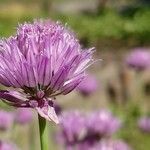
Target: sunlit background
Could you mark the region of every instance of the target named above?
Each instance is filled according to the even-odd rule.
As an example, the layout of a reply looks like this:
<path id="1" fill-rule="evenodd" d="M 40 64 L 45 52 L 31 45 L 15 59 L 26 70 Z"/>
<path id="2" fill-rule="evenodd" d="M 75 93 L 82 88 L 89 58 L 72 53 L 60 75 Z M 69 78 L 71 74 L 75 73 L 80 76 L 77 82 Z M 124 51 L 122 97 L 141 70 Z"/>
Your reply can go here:
<path id="1" fill-rule="evenodd" d="M 112 140 L 116 141 L 119 140 L 125 143 L 133 150 L 150 150 L 150 0 L 0 0 L 0 38 L 8 37 L 14 33 L 18 24 L 36 19 L 44 18 L 62 22 L 71 28 L 79 39 L 81 44 L 84 48 L 95 47 L 96 51 L 94 55 L 96 62 L 89 68 L 87 77 L 75 91 L 66 96 L 58 96 L 56 101 L 58 106 L 56 108 L 60 116 L 66 112 L 78 111 L 86 116 L 86 120 L 90 120 L 91 114 L 103 110 L 111 112 L 119 121 L 121 125 L 111 135 L 102 137 L 100 140 Z M 1 102 L 0 103 L 0 141 L 12 144 L 20 150 L 40 150 L 39 141 L 38 135 L 39 136 L 36 112 L 32 111 L 15 109 Z M 66 149 L 65 137 L 60 137 L 64 139 L 61 141 L 59 135 L 63 130 L 61 125 L 56 125 L 48 121 L 49 137 L 50 150 L 61 150 Z M 99 121 L 98 127 L 104 122 Z M 123 149 L 114 149 L 111 150 L 125 150 Z M 111 120 L 108 124 L 112 124 Z"/>

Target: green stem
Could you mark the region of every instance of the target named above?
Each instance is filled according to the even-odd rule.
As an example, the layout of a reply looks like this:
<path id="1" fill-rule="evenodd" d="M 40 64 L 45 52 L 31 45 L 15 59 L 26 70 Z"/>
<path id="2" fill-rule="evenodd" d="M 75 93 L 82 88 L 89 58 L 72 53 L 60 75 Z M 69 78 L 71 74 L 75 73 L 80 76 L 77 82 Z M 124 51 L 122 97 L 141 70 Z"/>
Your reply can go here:
<path id="1" fill-rule="evenodd" d="M 48 134 L 46 126 L 46 120 L 42 117 L 39 115 L 38 114 L 39 126 L 40 138 L 41 150 L 48 150 Z"/>

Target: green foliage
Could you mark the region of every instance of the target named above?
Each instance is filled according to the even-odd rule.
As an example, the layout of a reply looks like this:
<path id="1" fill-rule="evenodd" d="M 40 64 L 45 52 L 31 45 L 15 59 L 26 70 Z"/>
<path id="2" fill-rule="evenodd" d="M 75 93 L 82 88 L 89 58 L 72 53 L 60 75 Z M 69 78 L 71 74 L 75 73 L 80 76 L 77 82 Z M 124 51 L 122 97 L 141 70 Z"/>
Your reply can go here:
<path id="1" fill-rule="evenodd" d="M 149 29 L 150 23 L 150 13 L 149 9 L 144 9 L 146 10 L 140 10 L 136 12 L 132 19 L 130 16 L 130 18 L 124 17 L 113 11 L 107 11 L 102 15 L 98 16 L 86 15 L 80 15 L 76 16 L 64 15 L 54 16 L 54 18 L 60 19 L 62 22 L 62 20 L 72 26 L 72 27 L 77 33 L 81 39 L 86 39 L 89 43 L 93 42 L 98 41 L 102 39 L 117 39 L 124 40 L 133 39 L 131 38 L 138 40 L 139 42 L 143 42 L 150 41 L 150 27 Z"/>
<path id="2" fill-rule="evenodd" d="M 73 28 L 81 40 L 85 41 L 88 43 L 94 43 L 98 42 L 102 39 L 106 39 L 115 40 L 113 39 L 122 40 L 127 40 L 134 39 L 141 43 L 150 41 L 150 27 L 149 29 L 150 23 L 150 13 L 149 9 L 142 10 L 141 8 L 132 18 L 123 17 L 114 11 L 107 10 L 105 13 L 99 16 L 89 15 L 69 15 L 51 14 L 51 18 L 62 21 L 62 22 L 66 23 Z M 45 17 L 41 14 L 37 14 L 31 15 L 26 14 L 25 16 L 21 16 L 18 20 L 18 18 L 13 18 L 10 16 L 4 16 L 0 15 L 0 36 L 7 36 L 13 33 L 14 31 L 14 27 L 18 24 L 16 23 L 31 20 L 34 18 Z"/>

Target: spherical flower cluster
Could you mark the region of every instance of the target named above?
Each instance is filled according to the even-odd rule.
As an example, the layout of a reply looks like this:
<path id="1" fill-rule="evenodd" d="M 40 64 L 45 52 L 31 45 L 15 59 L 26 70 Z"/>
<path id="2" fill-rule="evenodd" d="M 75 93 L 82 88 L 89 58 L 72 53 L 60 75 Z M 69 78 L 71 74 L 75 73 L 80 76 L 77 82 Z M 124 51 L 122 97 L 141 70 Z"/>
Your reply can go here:
<path id="1" fill-rule="evenodd" d="M 87 75 L 89 76 L 86 76 L 84 80 L 81 82 L 77 88 L 78 91 L 84 96 L 88 96 L 95 92 L 97 90 L 98 86 L 98 84 L 96 78 L 95 78 L 91 75 Z"/>
<path id="2" fill-rule="evenodd" d="M 87 127 L 90 133 L 92 134 L 96 134 L 102 137 L 104 136 L 108 136 L 116 132 L 121 126 L 121 122 L 118 118 L 114 117 L 110 111 L 105 110 L 101 110 L 96 112 L 95 112 L 89 116 L 88 117 L 87 123 Z"/>
<path id="3" fill-rule="evenodd" d="M 134 68 L 138 70 L 141 70 L 146 69 L 150 67 L 150 50 L 149 50 L 142 48 L 138 48 L 134 50 L 127 56 L 126 60 L 126 64 L 130 67 Z"/>
<path id="4" fill-rule="evenodd" d="M 145 132 L 150 133 L 150 117 L 143 117 L 139 119 L 138 122 L 138 126 L 141 130 Z"/>
<path id="5" fill-rule="evenodd" d="M 120 128 L 120 121 L 109 112 L 107 110 L 104 110 L 90 114 L 84 114 L 80 112 L 77 111 L 69 112 L 64 113 L 61 117 L 61 129 L 58 135 L 59 142 L 64 144 L 68 149 L 71 149 L 73 147 L 79 147 L 83 149 L 85 149 L 82 147 L 87 147 L 87 145 L 91 145 L 93 148 L 93 145 L 101 140 L 101 139 L 106 138 L 111 135 L 115 132 Z"/>
<path id="6" fill-rule="evenodd" d="M 15 119 L 16 123 L 21 124 L 26 124 L 31 122 L 32 120 L 33 115 L 31 110 L 30 110 L 26 108 L 20 108 L 18 109 L 17 110 L 15 115 Z"/>
<path id="7" fill-rule="evenodd" d="M 3 131 L 4 131 L 8 129 L 12 126 L 14 119 L 14 117 L 13 113 L 2 110 L 0 110 L 0 130 Z"/>
<path id="8" fill-rule="evenodd" d="M 32 23 L 26 23 L 18 26 L 16 35 L 7 39 L 0 40 L 0 83 L 8 88 L 5 90 L 0 90 L 0 98 L 1 98 L 10 105 L 17 107 L 30 107 L 36 109 L 41 116 L 49 120 L 49 121 L 53 120 L 54 122 L 58 123 L 58 119 L 53 106 L 53 101 L 56 96 L 62 94 L 66 95 L 67 94 L 76 88 L 83 79 L 85 75 L 85 69 L 94 62 L 92 61 L 93 48 L 89 49 L 83 50 L 72 32 L 68 28 L 64 27 L 59 23 L 57 23 L 50 21 L 39 21 L 35 21 Z"/>

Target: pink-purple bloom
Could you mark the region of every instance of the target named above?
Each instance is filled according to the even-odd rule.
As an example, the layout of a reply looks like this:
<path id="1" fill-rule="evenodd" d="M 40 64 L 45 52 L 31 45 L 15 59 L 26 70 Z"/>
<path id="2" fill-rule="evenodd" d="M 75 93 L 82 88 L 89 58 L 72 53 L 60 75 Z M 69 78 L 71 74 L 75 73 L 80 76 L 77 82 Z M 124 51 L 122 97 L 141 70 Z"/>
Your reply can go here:
<path id="1" fill-rule="evenodd" d="M 101 111 L 93 112 L 89 117 L 88 115 L 87 126 L 89 133 L 94 134 L 96 134 L 100 136 L 100 137 L 107 136 L 108 136 L 116 132 L 121 126 L 121 121 L 113 115 L 110 111 L 104 110 L 99 110 Z"/>
<path id="2" fill-rule="evenodd" d="M 92 59 L 93 49 L 89 49 L 83 50 L 72 32 L 68 28 L 63 26 L 59 23 L 57 23 L 50 21 L 43 21 L 35 21 L 32 23 L 27 23 L 20 25 L 17 29 L 17 34 L 13 37 L 6 39 L 0 40 L 0 83 L 9 89 L 0 91 L 0 96 L 4 101 L 13 106 L 18 107 L 30 107 L 36 109 L 41 116 L 51 121 L 52 120 L 58 124 L 58 119 L 53 106 L 53 101 L 56 96 L 62 94 L 66 95 L 76 88 L 83 79 L 85 75 L 85 69 L 94 62 Z"/>
<path id="3" fill-rule="evenodd" d="M 3 110 L 0 110 L 0 130 L 3 131 L 7 130 L 8 129 L 12 126 L 14 120 L 14 116 L 12 112 L 8 112 Z"/>
<path id="4" fill-rule="evenodd" d="M 87 75 L 84 79 L 79 85 L 77 88 L 77 89 L 82 95 L 86 96 L 90 95 L 96 91 L 98 87 L 98 82 L 95 77 L 91 75 Z"/>
<path id="5" fill-rule="evenodd" d="M 150 117 L 148 117 L 144 116 L 146 117 L 141 117 L 138 121 L 138 126 L 141 130 L 145 132 L 150 133 Z"/>
<path id="6" fill-rule="evenodd" d="M 127 56 L 126 61 L 126 63 L 129 67 L 134 68 L 138 70 L 141 70 L 146 69 L 150 67 L 150 50 L 142 48 L 138 48 L 134 50 Z"/>
<path id="7" fill-rule="evenodd" d="M 112 115 L 109 111 L 104 110 L 93 113 L 89 113 L 85 114 L 78 111 L 67 112 L 62 115 L 61 118 L 60 131 L 58 135 L 58 142 L 65 145 L 67 149 L 71 149 L 75 148 L 83 150 L 85 149 L 86 150 L 87 147 L 92 147 L 92 149 L 95 145 L 96 144 L 104 138 L 108 138 L 108 134 L 109 136 L 109 137 L 119 129 L 121 124 L 119 119 L 118 119 Z"/>
<path id="8" fill-rule="evenodd" d="M 31 110 L 27 108 L 21 108 L 17 109 L 17 110 L 15 114 L 15 119 L 16 123 L 21 124 L 26 124 L 31 122 L 33 118 L 33 115 Z"/>

